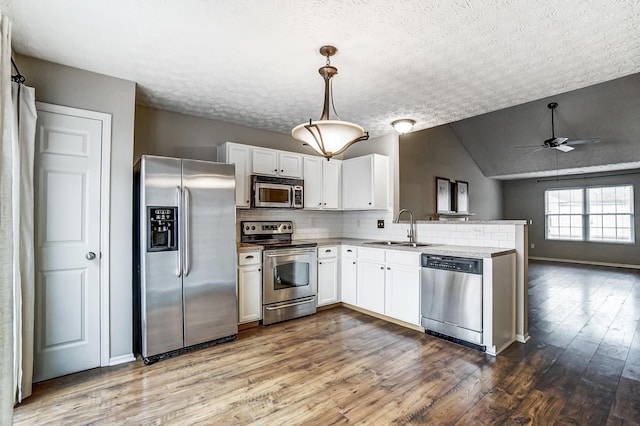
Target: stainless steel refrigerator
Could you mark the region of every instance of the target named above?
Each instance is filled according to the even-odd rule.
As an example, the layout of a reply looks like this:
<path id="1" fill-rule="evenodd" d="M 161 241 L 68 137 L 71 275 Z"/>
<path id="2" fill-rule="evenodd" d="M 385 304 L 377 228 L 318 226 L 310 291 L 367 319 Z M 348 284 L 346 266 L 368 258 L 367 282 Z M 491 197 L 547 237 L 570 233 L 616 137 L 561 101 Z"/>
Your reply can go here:
<path id="1" fill-rule="evenodd" d="M 134 205 L 136 209 L 134 217 L 134 346 L 147 364 L 192 348 L 233 339 L 237 334 L 236 245 L 235 192 L 234 165 L 192 160 L 154 156 L 143 156 L 134 168 Z"/>

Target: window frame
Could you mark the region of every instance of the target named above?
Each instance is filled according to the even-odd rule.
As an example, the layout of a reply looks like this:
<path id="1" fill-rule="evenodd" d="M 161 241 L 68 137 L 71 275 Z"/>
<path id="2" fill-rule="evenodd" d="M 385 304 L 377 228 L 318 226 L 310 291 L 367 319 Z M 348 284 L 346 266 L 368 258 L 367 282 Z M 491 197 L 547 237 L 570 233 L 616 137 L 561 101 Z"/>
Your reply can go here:
<path id="1" fill-rule="evenodd" d="M 635 229 L 635 188 L 633 184 L 618 184 L 616 185 L 596 185 L 580 187 L 548 188 L 544 191 L 545 240 L 552 241 L 579 242 L 634 245 L 636 240 Z M 582 194 L 582 209 L 580 214 L 582 222 L 581 238 L 554 238 L 549 236 L 549 218 L 552 216 L 560 217 L 565 215 L 569 217 L 579 215 L 576 213 L 549 213 L 549 192 L 568 191 L 570 190 L 580 190 Z M 589 189 L 600 188 L 617 188 L 620 187 L 631 187 L 630 200 L 630 213 L 590 213 L 589 193 Z M 622 216 L 629 216 L 630 241 L 621 240 L 602 239 L 592 239 L 591 224 L 590 222 L 591 216 L 598 216 L 604 218 L 604 216 L 613 216 L 616 220 L 615 230 L 617 236 L 619 230 L 616 219 Z"/>

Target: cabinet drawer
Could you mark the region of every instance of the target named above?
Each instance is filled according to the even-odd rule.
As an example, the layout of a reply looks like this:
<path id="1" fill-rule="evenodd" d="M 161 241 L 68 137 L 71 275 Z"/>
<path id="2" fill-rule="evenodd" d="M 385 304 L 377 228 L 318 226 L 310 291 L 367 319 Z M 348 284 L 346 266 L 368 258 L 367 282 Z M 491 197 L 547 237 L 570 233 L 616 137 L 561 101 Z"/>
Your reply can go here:
<path id="1" fill-rule="evenodd" d="M 238 265 L 241 266 L 246 265 L 259 264 L 262 262 L 261 255 L 261 251 L 256 251 L 252 252 L 244 252 L 238 253 Z"/>
<path id="2" fill-rule="evenodd" d="M 381 262 L 385 261 L 385 249 L 380 249 L 362 248 L 362 247 L 358 249 L 358 260 L 367 260 Z"/>
<path id="3" fill-rule="evenodd" d="M 336 258 L 338 254 L 338 250 L 337 246 L 321 246 L 317 248 L 318 254 L 318 259 L 329 258 Z"/>
<path id="4" fill-rule="evenodd" d="M 343 258 L 353 258 L 357 257 L 357 247 L 353 246 L 342 246 L 341 249 L 341 254 Z"/>
<path id="5" fill-rule="evenodd" d="M 412 252 L 405 252 L 397 250 L 386 250 L 386 263 L 391 264 L 400 265 L 414 267 L 421 267 L 420 258 L 421 254 Z"/>

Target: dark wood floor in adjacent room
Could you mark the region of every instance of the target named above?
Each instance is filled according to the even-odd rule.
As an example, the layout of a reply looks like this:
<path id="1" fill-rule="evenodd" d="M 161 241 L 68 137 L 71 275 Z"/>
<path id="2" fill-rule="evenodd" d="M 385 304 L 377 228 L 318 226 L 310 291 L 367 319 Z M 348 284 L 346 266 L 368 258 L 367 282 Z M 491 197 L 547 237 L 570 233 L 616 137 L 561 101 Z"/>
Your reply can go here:
<path id="1" fill-rule="evenodd" d="M 238 340 L 146 366 L 140 361 L 115 367 L 92 370 L 36 384 L 33 396 L 15 409 L 15 424 L 321 424 L 542 424 L 638 424 L 640 414 L 640 271 L 552 263 L 530 262 L 530 342 L 524 345 L 515 343 L 496 358 L 344 308 L 328 310 L 306 318 L 240 332 Z"/>

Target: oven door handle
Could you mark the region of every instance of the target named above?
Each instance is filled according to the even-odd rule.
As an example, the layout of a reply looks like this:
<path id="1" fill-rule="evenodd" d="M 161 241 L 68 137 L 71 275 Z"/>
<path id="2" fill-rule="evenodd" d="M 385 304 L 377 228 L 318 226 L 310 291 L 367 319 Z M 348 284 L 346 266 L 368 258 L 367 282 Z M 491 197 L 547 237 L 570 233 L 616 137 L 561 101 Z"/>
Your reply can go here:
<path id="1" fill-rule="evenodd" d="M 278 250 L 278 253 L 265 253 L 266 258 L 273 258 L 290 256 L 295 255 L 310 255 L 314 254 L 315 250 L 305 250 L 307 251 L 300 249 L 302 250 Z"/>
<path id="2" fill-rule="evenodd" d="M 268 310 L 277 310 L 283 308 L 291 307 L 306 304 L 312 303 L 315 301 L 315 297 L 311 297 L 310 299 L 281 305 L 275 306 L 266 306 L 265 309 Z"/>

